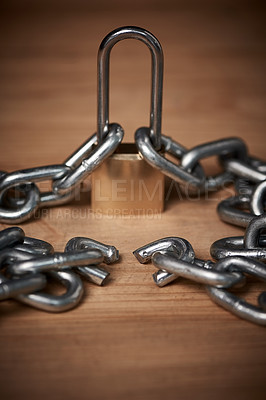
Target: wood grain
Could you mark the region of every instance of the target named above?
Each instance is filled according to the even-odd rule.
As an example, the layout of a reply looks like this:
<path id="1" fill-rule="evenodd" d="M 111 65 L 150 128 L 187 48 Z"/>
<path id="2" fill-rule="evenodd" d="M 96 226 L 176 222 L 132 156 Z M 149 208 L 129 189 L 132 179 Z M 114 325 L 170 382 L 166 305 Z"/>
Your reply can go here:
<path id="1" fill-rule="evenodd" d="M 0 304 L 1 326 L 0 336 L 1 358 L 0 391 L 1 399 L 113 399 L 117 400 L 198 399 L 228 398 L 233 399 L 263 399 L 266 387 L 265 372 L 266 338 L 264 329 L 239 319 L 212 303 L 201 285 L 182 280 L 162 289 L 155 287 L 152 280 L 153 266 L 138 264 L 131 252 L 136 248 L 155 239 L 171 235 L 183 237 L 191 242 L 198 257 L 209 258 L 209 245 L 218 238 L 243 234 L 242 229 L 222 223 L 216 213 L 217 202 L 233 192 L 228 188 L 205 198 L 194 200 L 179 197 L 173 192 L 167 199 L 165 213 L 156 217 L 113 217 L 93 215 L 90 211 L 89 193 L 83 193 L 81 199 L 73 204 L 43 211 L 41 218 L 22 224 L 27 235 L 50 241 L 57 250 L 62 250 L 68 239 L 75 236 L 86 236 L 118 246 L 121 256 L 120 263 L 109 267 L 111 278 L 107 286 L 100 288 L 85 282 L 86 295 L 81 305 L 73 311 L 59 315 L 43 313 L 11 301 Z M 241 136 L 247 143 L 251 153 L 260 157 L 265 156 L 265 14 L 258 1 L 249 8 L 246 2 L 171 2 L 150 1 L 142 5 L 137 1 L 135 7 L 115 0 L 112 7 L 103 1 L 93 7 L 80 0 L 76 3 L 68 1 L 66 7 L 59 1 L 56 8 L 49 0 L 44 8 L 39 8 L 29 1 L 30 8 L 16 7 L 16 2 L 12 1 L 13 9 L 6 7 L 1 17 L 0 56 L 0 95 L 1 169 L 9 171 L 27 167 L 61 162 L 96 129 L 96 56 L 100 41 L 110 30 L 122 25 L 137 25 L 147 28 L 159 38 L 164 49 L 165 61 L 163 132 L 188 147 L 210 140 L 232 136 Z M 111 121 L 117 121 L 125 128 L 127 141 L 132 140 L 135 129 L 148 123 L 150 88 L 150 58 L 147 49 L 140 43 L 125 41 L 113 50 L 111 64 Z M 265 285 L 254 280 L 244 295 L 254 301 Z M 212 173 L 216 167 L 212 159 L 203 165 Z"/>

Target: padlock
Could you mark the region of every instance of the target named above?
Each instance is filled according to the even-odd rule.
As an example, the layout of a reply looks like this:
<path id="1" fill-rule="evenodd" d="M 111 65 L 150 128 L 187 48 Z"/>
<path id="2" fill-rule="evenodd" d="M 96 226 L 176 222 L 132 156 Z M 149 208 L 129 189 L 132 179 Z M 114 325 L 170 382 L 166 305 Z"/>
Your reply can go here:
<path id="1" fill-rule="evenodd" d="M 164 207 L 164 176 L 162 172 L 149 165 L 138 152 L 135 143 L 121 143 L 116 152 L 103 163 L 93 172 L 91 180 L 92 187 L 91 194 L 91 207 L 94 212 L 111 215 L 151 215 L 161 213 Z M 110 54 L 112 48 L 117 42 L 128 38 L 140 40 L 146 44 L 150 50 L 152 58 L 151 110 L 150 115 L 150 138 L 155 149 L 160 152 L 161 142 L 162 85 L 163 81 L 163 53 L 159 41 L 149 32 L 143 29 L 135 27 L 124 27 L 113 31 L 104 38 L 100 46 L 98 54 L 98 118 L 97 141 L 101 144 L 109 129 L 109 76 Z"/>

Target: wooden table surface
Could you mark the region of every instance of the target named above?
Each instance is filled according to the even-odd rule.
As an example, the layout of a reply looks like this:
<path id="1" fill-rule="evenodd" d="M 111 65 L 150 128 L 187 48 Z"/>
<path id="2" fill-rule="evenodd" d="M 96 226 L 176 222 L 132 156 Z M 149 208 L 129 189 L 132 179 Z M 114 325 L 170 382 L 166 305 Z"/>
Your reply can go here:
<path id="1" fill-rule="evenodd" d="M 209 246 L 218 238 L 243 234 L 243 230 L 221 222 L 215 211 L 218 201 L 232 194 L 232 188 L 195 200 L 179 198 L 173 193 L 166 202 L 165 213 L 156 217 L 98 217 L 90 212 L 89 194 L 84 193 L 80 202 L 42 211 L 42 218 L 21 224 L 27 235 L 50 241 L 60 251 L 72 236 L 86 236 L 114 245 L 120 250 L 121 262 L 109 267 L 111 278 L 106 286 L 100 287 L 85 282 L 86 296 L 75 310 L 60 314 L 51 314 L 39 311 L 10 300 L 0 305 L 1 326 L 0 337 L 0 399 L 113 399 L 117 400 L 196 399 L 263 399 L 265 395 L 266 338 L 265 329 L 239 319 L 216 305 L 208 298 L 203 286 L 183 279 L 160 290 L 152 281 L 153 266 L 139 264 L 131 253 L 134 249 L 153 240 L 170 235 L 183 237 L 191 242 L 198 257 L 209 258 Z M 92 5 L 81 0 L 76 1 L 56 2 L 25 2 L 11 1 L 12 9 L 6 1 L 1 15 L 0 58 L 0 95 L 1 169 L 9 171 L 40 165 L 60 163 L 96 130 L 96 55 L 101 39 L 114 28 L 125 25 L 143 26 L 155 34 L 163 46 L 165 58 L 165 71 L 163 105 L 163 132 L 189 148 L 203 142 L 231 136 L 241 136 L 246 142 L 252 155 L 265 157 L 265 66 L 265 14 L 258 1 L 251 8 L 241 1 L 163 2 L 161 7 L 157 1 L 135 2 L 134 6 L 118 0 L 111 3 L 100 1 Z M 149 124 L 150 76 L 150 55 L 143 43 L 125 40 L 113 49 L 111 63 L 111 121 L 117 121 L 124 127 L 127 141 L 132 140 L 136 128 Z M 264 285 L 254 280 L 244 294 L 254 302 Z M 209 172 L 214 172 L 216 162 L 212 158 L 206 165 Z"/>

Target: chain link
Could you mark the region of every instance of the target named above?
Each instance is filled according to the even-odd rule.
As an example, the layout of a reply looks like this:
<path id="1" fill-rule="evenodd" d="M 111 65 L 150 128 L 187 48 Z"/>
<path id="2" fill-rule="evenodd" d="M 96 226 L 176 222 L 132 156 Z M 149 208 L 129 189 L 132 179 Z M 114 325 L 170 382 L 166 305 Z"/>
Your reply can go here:
<path id="1" fill-rule="evenodd" d="M 104 270 L 106 269 L 95 266 L 103 262 L 110 264 L 116 262 L 119 258 L 118 250 L 114 246 L 110 246 L 93 240 L 88 238 L 73 238 L 67 244 L 64 253 L 55 253 L 52 245 L 48 243 L 38 239 L 26 237 L 24 233 L 20 228 L 15 227 L 13 228 L 8 228 L 0 232 L 0 269 L 5 271 L 0 273 L 0 300 L 5 300 L 9 298 L 13 298 L 21 302 L 41 310 L 52 312 L 61 312 L 69 310 L 78 305 L 82 298 L 84 291 L 83 284 L 76 271 L 98 285 L 103 285 L 110 273 Z M 66 287 L 66 292 L 61 295 L 49 294 L 41 290 L 45 288 L 47 283 L 46 277 L 49 277 Z"/>

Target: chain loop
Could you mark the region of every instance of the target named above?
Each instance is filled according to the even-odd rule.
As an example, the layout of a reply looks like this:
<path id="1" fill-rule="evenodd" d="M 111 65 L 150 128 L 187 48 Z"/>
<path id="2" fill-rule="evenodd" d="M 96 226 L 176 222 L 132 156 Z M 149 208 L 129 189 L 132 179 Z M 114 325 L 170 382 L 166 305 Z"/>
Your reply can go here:
<path id="1" fill-rule="evenodd" d="M 124 134 L 124 132 L 121 126 L 117 124 L 110 124 L 108 133 L 101 144 L 99 144 L 93 148 L 93 144 L 97 137 L 94 135 L 67 160 L 65 162 L 73 168 L 73 169 L 61 179 L 55 179 L 53 185 L 54 192 L 58 194 L 65 194 L 71 191 L 85 179 L 103 162 L 113 153 L 121 142 Z"/>
<path id="2" fill-rule="evenodd" d="M 180 259 L 189 262 L 193 262 L 195 257 L 194 251 L 190 243 L 186 240 L 182 238 L 176 237 L 167 237 L 152 242 L 134 251 L 133 253 L 140 263 L 145 263 L 150 261 L 152 257 L 155 252 L 159 252 L 163 254 L 170 254 L 178 259 Z M 175 274 L 167 271 L 163 269 L 161 269 L 153 274 L 153 278 L 157 286 L 162 287 L 168 284 L 179 277 Z"/>
<path id="3" fill-rule="evenodd" d="M 260 216 L 262 217 L 253 218 L 246 229 L 245 236 L 231 237 L 220 239 L 216 241 L 211 245 L 210 252 L 213 258 L 217 260 L 227 257 L 241 256 L 250 258 L 254 258 L 260 260 L 266 260 L 266 235 L 260 235 L 260 230 L 266 227 L 266 216 Z"/>
<path id="4" fill-rule="evenodd" d="M 260 182 L 266 180 L 266 176 L 265 171 L 263 172 L 260 171 L 259 166 L 256 168 L 253 166 L 248 164 L 253 162 L 249 158 L 249 163 L 245 162 L 239 159 L 230 159 L 226 158 L 223 162 L 224 167 L 230 172 L 239 177 L 243 178 L 252 182 Z"/>
<path id="5" fill-rule="evenodd" d="M 47 272 L 51 270 L 64 270 L 75 267 L 81 265 L 88 265 L 100 264 L 103 260 L 102 253 L 98 250 L 85 250 L 81 251 L 63 253 L 57 252 L 50 255 L 45 256 L 31 259 L 26 261 L 22 261 L 14 263 L 7 268 L 7 273 L 11 275 L 22 275 L 26 273 L 38 273 Z"/>
<path id="6" fill-rule="evenodd" d="M 221 220 L 228 223 L 242 227 L 246 227 L 256 215 L 248 212 L 243 211 L 243 209 L 249 210 L 250 200 L 250 196 L 239 195 L 241 196 L 236 196 L 230 197 L 222 201 L 218 204 L 217 211 Z"/>
<path id="7" fill-rule="evenodd" d="M 76 251 L 87 249 L 96 249 L 100 251 L 103 257 L 103 262 L 107 264 L 111 264 L 119 260 L 119 251 L 113 246 L 107 245 L 92 239 L 84 237 L 74 237 L 68 241 L 65 248 L 65 252 Z M 91 266 L 85 265 L 87 266 L 80 266 L 76 267 L 76 271 L 85 278 L 90 281 L 100 286 L 104 285 L 110 273 L 103 268 L 95 265 Z"/>
<path id="8" fill-rule="evenodd" d="M 38 309 L 49 312 L 64 312 L 74 308 L 79 304 L 81 300 L 84 293 L 84 289 L 81 280 L 78 275 L 68 271 L 50 271 L 48 274 L 51 278 L 66 287 L 66 292 L 61 295 L 54 295 L 43 292 L 39 292 L 24 295 L 20 295 L 15 298 L 23 303 Z"/>
<path id="9" fill-rule="evenodd" d="M 234 156 L 245 161 L 247 160 L 247 149 L 245 143 L 239 138 L 227 138 L 215 141 L 202 144 L 195 147 L 185 153 L 182 158 L 181 163 L 181 167 L 190 172 L 192 172 L 197 165 L 199 161 L 208 157 L 213 156 L 227 156 L 225 157 Z M 232 181 L 232 176 L 227 169 L 225 171 L 215 176 L 206 177 L 205 190 L 216 189 Z"/>
<path id="10" fill-rule="evenodd" d="M 266 260 L 266 235 L 261 235 L 259 239 L 259 244 L 256 248 L 252 248 L 246 245 L 244 241 L 244 237 L 242 236 L 232 237 L 228 237 L 220 239 L 216 241 L 211 245 L 210 252 L 211 256 L 215 259 L 218 260 L 228 257 L 241 256 L 250 258 L 254 258 L 260 260 Z"/>
<path id="11" fill-rule="evenodd" d="M 33 183 L 25 186 L 28 188 L 25 192 L 26 195 L 25 200 L 22 204 L 14 209 L 1 206 L 0 209 L 0 222 L 3 223 L 13 224 L 17 223 L 21 223 L 32 217 L 37 209 L 40 203 L 40 192 L 37 186 Z"/>
<path id="12" fill-rule="evenodd" d="M 214 302 L 215 302 L 239 317 L 260 325 L 266 325 L 266 315 L 265 308 L 255 306 L 241 299 L 237 296 L 224 290 L 209 285 L 205 288 L 207 292 Z M 241 271 L 252 275 L 266 282 L 266 268 L 264 264 L 258 261 L 242 257 L 230 257 L 221 260 L 215 265 L 215 269 L 220 272 L 223 271 Z M 264 306 L 265 295 L 263 293 L 263 298 L 260 299 Z"/>
<path id="13" fill-rule="evenodd" d="M 201 190 L 203 189 L 206 180 L 205 175 L 201 167 L 198 165 L 192 173 L 185 170 L 179 165 L 174 163 L 166 158 L 163 154 L 155 150 L 149 137 L 149 128 L 139 128 L 135 134 L 135 141 L 139 152 L 150 165 L 158 169 L 163 173 L 172 179 L 181 183 L 188 183 L 192 189 Z M 185 154 L 187 150 L 169 137 L 161 134 L 161 141 L 165 151 L 173 156 L 178 160 L 181 160 L 183 155 Z"/>
<path id="14" fill-rule="evenodd" d="M 174 274 L 200 283 L 207 284 L 220 288 L 229 288 L 235 285 L 242 283 L 245 277 L 240 273 L 236 272 L 218 272 L 214 270 L 202 268 L 192 263 L 179 259 L 179 260 L 168 253 L 164 254 L 157 252 L 152 255 L 152 262 L 155 267 L 159 269 L 164 269 Z"/>

